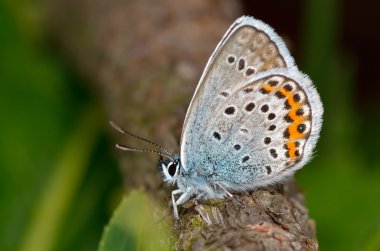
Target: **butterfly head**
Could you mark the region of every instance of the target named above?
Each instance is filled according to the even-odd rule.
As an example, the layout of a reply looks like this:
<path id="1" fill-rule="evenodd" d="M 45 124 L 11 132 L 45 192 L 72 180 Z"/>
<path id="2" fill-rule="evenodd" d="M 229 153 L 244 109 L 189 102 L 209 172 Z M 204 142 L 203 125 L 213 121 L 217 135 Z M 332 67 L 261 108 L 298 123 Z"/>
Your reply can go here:
<path id="1" fill-rule="evenodd" d="M 178 157 L 174 157 L 174 158 L 167 161 L 165 162 L 161 157 L 160 164 L 160 165 L 164 181 L 167 183 L 172 184 L 176 183 L 178 179 L 181 175 L 181 171 L 182 171 L 180 160 Z"/>

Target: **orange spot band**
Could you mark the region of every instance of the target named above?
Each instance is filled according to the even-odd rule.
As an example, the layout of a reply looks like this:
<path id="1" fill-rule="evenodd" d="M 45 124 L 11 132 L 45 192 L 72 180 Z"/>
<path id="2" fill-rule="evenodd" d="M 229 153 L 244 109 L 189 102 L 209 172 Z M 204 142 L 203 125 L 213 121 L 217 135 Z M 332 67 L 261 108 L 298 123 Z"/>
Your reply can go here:
<path id="1" fill-rule="evenodd" d="M 295 139 L 299 139 L 304 137 L 304 134 L 298 132 L 297 128 L 299 124 L 306 120 L 306 116 L 300 116 L 296 115 L 296 111 L 301 107 L 302 103 L 294 101 L 293 96 L 291 91 L 288 91 L 283 88 L 282 87 L 279 91 L 287 98 L 287 101 L 290 107 L 290 111 L 289 111 L 288 115 L 294 122 L 288 127 L 289 133 L 289 138 L 290 140 Z M 289 154 L 291 158 L 295 158 L 295 150 L 293 151 L 289 151 Z M 289 149 L 291 149 L 289 145 L 288 144 Z M 291 156 L 293 155 L 294 157 Z"/>
<path id="2" fill-rule="evenodd" d="M 275 89 L 275 87 L 273 87 L 267 84 L 264 84 L 262 87 L 263 89 L 269 92 L 273 92 Z"/>
<path id="3" fill-rule="evenodd" d="M 294 142 L 289 142 L 287 143 L 287 147 L 289 150 L 289 157 L 293 159 L 298 157 L 296 155 L 295 153 L 297 149 L 297 148 Z"/>

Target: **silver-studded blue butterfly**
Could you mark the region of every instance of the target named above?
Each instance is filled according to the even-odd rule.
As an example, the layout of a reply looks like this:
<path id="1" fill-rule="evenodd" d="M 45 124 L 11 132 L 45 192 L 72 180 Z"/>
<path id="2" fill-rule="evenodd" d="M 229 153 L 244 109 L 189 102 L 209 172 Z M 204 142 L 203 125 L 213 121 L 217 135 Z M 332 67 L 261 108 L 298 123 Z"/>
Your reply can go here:
<path id="1" fill-rule="evenodd" d="M 162 152 L 129 148 L 118 144 L 119 149 L 155 152 L 171 160 L 161 164 L 164 181 L 170 184 L 177 184 L 178 189 L 171 192 L 175 218 L 178 218 L 177 206 L 185 202 L 192 197 L 198 200 L 231 196 L 230 192 L 251 190 L 259 186 L 263 186 L 280 181 L 302 167 L 311 159 L 313 151 L 318 140 L 322 122 L 323 107 L 319 95 L 308 76 L 300 72 L 281 38 L 266 24 L 249 16 L 243 16 L 235 21 L 225 34 L 208 61 L 186 114 L 182 133 L 179 156 L 174 156 L 165 149 L 157 145 Z M 116 129 L 124 133 L 137 137 L 125 131 L 113 124 Z"/>

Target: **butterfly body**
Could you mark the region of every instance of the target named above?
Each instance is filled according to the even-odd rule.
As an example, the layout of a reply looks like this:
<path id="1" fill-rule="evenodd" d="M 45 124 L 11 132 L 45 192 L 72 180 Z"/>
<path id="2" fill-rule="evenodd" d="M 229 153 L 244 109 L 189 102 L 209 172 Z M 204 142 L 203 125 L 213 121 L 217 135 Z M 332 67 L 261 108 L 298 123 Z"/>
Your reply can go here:
<path id="1" fill-rule="evenodd" d="M 225 197 L 236 191 L 246 191 L 280 181 L 305 165 L 312 157 L 313 151 L 318 140 L 322 122 L 323 107 L 319 95 L 308 76 L 300 72 L 281 38 L 268 25 L 251 17 L 243 16 L 235 21 L 224 36 L 209 59 L 187 111 L 182 132 L 179 156 L 174 156 L 167 150 L 154 143 L 125 131 L 112 123 L 112 125 L 119 131 L 154 145 L 162 151 L 129 148 L 121 145 L 116 145 L 123 150 L 153 152 L 169 159 L 167 163 L 162 161 L 161 166 L 164 182 L 177 185 L 177 189 L 171 192 L 175 218 L 178 218 L 177 206 L 185 202 L 192 197 L 196 200 Z"/>

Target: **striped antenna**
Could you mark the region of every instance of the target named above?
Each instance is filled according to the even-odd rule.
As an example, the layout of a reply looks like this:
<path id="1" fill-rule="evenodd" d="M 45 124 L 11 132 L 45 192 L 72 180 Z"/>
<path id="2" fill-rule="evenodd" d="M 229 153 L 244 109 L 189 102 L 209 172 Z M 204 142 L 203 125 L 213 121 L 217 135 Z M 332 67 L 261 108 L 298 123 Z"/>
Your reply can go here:
<path id="1" fill-rule="evenodd" d="M 162 153 L 158 151 L 146 149 L 139 149 L 126 146 L 118 144 L 116 144 L 116 147 L 121 150 L 127 151 L 144 152 L 148 152 L 157 154 L 163 157 L 166 157 L 174 161 L 173 156 L 173 154 L 163 147 L 159 145 L 158 144 L 129 132 L 122 128 L 112 121 L 109 121 L 110 125 L 117 131 L 123 134 L 128 135 L 140 140 L 148 143 L 152 145 L 165 152 L 166 153 Z"/>

